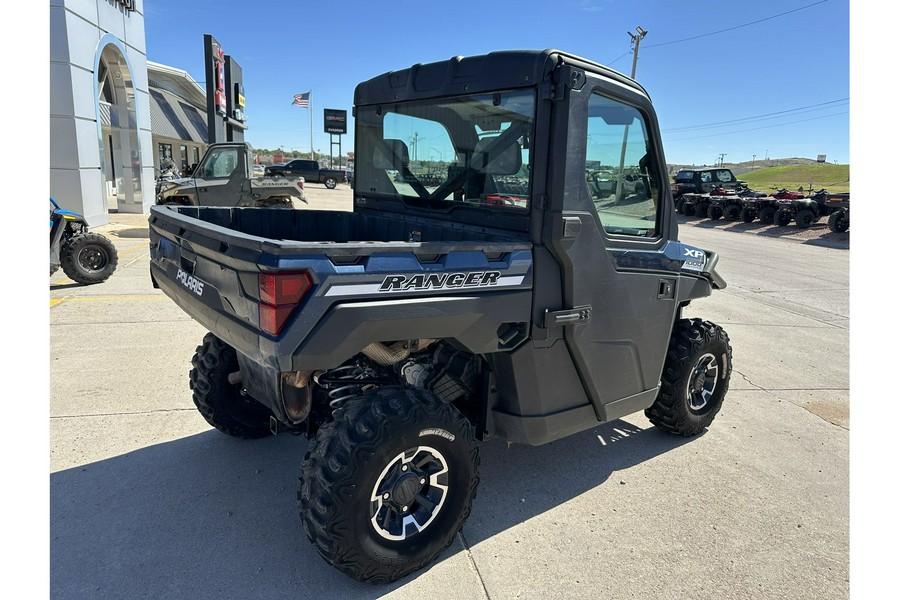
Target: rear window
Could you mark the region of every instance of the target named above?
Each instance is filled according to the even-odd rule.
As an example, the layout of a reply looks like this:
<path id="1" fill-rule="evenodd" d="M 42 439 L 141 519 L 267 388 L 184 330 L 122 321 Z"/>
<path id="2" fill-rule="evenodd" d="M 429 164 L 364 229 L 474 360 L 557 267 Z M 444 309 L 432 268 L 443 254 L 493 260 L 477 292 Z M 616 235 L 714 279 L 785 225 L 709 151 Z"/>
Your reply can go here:
<path id="1" fill-rule="evenodd" d="M 729 170 L 720 170 L 716 172 L 716 176 L 719 182 L 730 182 L 734 181 L 732 174 Z"/>
<path id="2" fill-rule="evenodd" d="M 688 172 L 683 171 L 676 173 L 675 178 L 676 181 L 691 181 L 693 177 L 693 172 Z"/>

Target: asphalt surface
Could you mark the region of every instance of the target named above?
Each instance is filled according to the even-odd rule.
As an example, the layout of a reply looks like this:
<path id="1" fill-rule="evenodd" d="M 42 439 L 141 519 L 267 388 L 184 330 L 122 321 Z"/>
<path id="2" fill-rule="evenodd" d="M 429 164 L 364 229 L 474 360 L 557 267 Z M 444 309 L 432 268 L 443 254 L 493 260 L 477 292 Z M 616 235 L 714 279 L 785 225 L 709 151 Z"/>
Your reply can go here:
<path id="1" fill-rule="evenodd" d="M 55 599 L 280 598 L 556 598 L 829 599 L 849 596 L 849 241 L 811 235 L 799 239 L 767 229 L 689 221 L 679 228 L 682 241 L 717 251 L 728 288 L 691 305 L 687 313 L 721 324 L 731 336 L 735 366 L 726 402 L 709 431 L 687 440 L 659 432 L 639 413 L 534 449 L 493 440 L 482 444 L 481 482 L 471 515 L 453 545 L 431 567 L 388 586 L 360 585 L 324 563 L 303 534 L 295 504 L 295 484 L 307 443 L 303 437 L 282 436 L 251 442 L 230 438 L 210 428 L 194 408 L 187 383 L 190 360 L 205 331 L 149 283 L 147 215 L 112 215 L 110 224 L 96 229 L 114 241 L 121 256 L 118 271 L 103 285 L 78 286 L 59 273 L 50 278 L 50 593 Z M 349 207 L 349 189 L 328 190 L 309 185 L 310 206 Z"/>

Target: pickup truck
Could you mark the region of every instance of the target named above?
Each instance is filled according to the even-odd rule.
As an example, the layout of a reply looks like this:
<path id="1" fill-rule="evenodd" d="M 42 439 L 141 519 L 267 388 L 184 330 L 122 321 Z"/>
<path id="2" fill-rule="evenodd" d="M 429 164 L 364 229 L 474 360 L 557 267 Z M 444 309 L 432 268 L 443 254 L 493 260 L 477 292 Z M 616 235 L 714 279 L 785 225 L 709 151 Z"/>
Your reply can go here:
<path id="1" fill-rule="evenodd" d="M 310 436 L 298 483 L 299 514 L 307 535 L 325 561 L 359 581 L 390 582 L 425 566 L 450 545 L 471 510 L 479 478 L 479 441 L 491 437 L 538 446 L 642 410 L 659 430 L 690 437 L 708 428 L 722 405 L 732 372 L 732 345 L 721 326 L 682 314 L 688 304 L 724 287 L 715 252 L 681 243 L 656 116 L 646 91 L 635 81 L 595 62 L 557 50 L 500 52 L 421 65 L 381 75 L 357 85 L 354 102 L 357 125 L 353 212 L 283 211 L 240 208 L 153 206 L 150 217 L 151 281 L 208 331 L 196 351 L 188 377 L 195 405 L 210 425 L 231 436 L 255 439 L 286 431 Z M 409 171 L 408 131 L 424 121 L 453 161 L 440 185 L 427 187 Z M 617 163 L 639 171 L 642 186 L 599 194 L 588 182 L 589 165 Z M 550 478 L 552 473 L 529 472 L 520 476 Z"/>
<path id="2" fill-rule="evenodd" d="M 253 148 L 246 142 L 224 142 L 210 145 L 201 160 L 193 170 L 191 177 L 157 182 L 156 205 L 214 206 L 237 206 L 294 208 L 293 199 L 306 202 L 303 177 L 290 179 L 255 176 L 252 171 Z"/>
<path id="3" fill-rule="evenodd" d="M 342 170 L 325 169 L 321 168 L 318 161 L 305 159 L 295 159 L 286 163 L 273 165 L 266 167 L 265 174 L 272 176 L 302 176 L 306 182 L 313 183 L 323 183 L 327 189 L 334 189 L 338 183 L 343 183 L 348 181 L 347 172 Z"/>

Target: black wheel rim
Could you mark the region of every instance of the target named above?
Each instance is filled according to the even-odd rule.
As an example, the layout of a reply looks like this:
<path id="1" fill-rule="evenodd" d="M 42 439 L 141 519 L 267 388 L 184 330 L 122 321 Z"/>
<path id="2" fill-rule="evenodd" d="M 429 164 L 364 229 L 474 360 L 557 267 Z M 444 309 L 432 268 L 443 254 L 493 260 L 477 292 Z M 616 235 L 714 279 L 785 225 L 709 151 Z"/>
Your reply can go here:
<path id="1" fill-rule="evenodd" d="M 719 366 L 715 356 L 709 352 L 701 356 L 688 379 L 686 393 L 689 403 L 690 410 L 696 413 L 702 413 L 709 407 L 711 398 L 716 388 L 719 377 Z"/>
<path id="2" fill-rule="evenodd" d="M 424 531 L 435 519 L 445 504 L 449 486 L 449 471 L 447 462 L 441 453 L 432 447 L 420 446 L 405 450 L 389 461 L 374 485 L 370 500 L 370 521 L 378 536 L 391 541 L 403 541 Z"/>
<path id="3" fill-rule="evenodd" d="M 83 248 L 78 255 L 78 264 L 85 270 L 91 272 L 98 272 L 105 268 L 109 261 L 108 253 L 101 246 L 95 245 L 90 245 Z"/>

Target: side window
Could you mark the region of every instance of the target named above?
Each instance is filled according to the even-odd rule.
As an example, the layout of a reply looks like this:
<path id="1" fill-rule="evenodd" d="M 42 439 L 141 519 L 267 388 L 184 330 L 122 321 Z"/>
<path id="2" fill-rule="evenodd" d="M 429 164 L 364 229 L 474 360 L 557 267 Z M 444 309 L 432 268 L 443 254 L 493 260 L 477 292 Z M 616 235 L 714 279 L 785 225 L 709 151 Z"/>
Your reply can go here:
<path id="1" fill-rule="evenodd" d="M 221 148 L 213 151 L 207 156 L 202 169 L 202 179 L 225 179 L 229 178 L 237 166 L 238 158 L 238 148 Z"/>
<path id="2" fill-rule="evenodd" d="M 702 183 L 709 183 L 712 181 L 712 177 L 710 172 L 706 171 L 700 173 L 700 178 Z"/>
<path id="3" fill-rule="evenodd" d="M 727 183 L 733 181 L 733 178 L 731 172 L 727 170 L 721 170 L 716 173 L 718 181 Z"/>
<path id="4" fill-rule="evenodd" d="M 654 238 L 657 234 L 657 216 L 660 194 L 654 154 L 648 140 L 644 118 L 638 110 L 594 92 L 589 101 L 589 107 L 586 156 L 586 179 L 596 212 L 606 233 Z"/>

